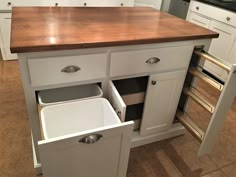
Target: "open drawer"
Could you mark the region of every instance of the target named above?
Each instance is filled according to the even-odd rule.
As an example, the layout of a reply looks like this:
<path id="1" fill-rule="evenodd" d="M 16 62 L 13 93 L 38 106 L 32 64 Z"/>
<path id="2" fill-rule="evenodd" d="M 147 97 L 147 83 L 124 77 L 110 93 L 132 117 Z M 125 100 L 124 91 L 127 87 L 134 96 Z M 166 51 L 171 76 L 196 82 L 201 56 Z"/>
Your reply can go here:
<path id="1" fill-rule="evenodd" d="M 210 153 L 216 141 L 225 120 L 228 112 L 232 105 L 234 101 L 236 94 L 236 64 L 232 65 L 201 50 L 201 48 L 197 48 L 194 52 L 193 56 L 185 82 L 185 84 L 179 104 L 179 108 L 176 115 L 177 118 L 186 128 L 188 130 L 198 139 L 201 144 L 198 153 L 199 156 Z M 210 76 L 204 73 L 202 67 L 199 65 L 202 63 L 201 60 L 206 60 L 217 66 L 221 67 L 223 69 L 228 72 L 228 77 L 224 85 L 223 85 L 216 80 Z M 188 113 L 189 104 L 192 104 L 194 101 L 194 104 L 199 106 L 210 115 L 209 122 L 204 128 L 200 126 L 199 119 L 194 118 Z M 200 81 L 204 82 L 215 89 L 219 91 L 219 96 L 218 100 L 215 105 L 211 102 L 210 98 L 204 95 L 204 88 L 201 90 L 194 86 Z M 207 121 L 205 118 L 203 121 Z"/>
<path id="2" fill-rule="evenodd" d="M 142 116 L 143 116 L 144 104 L 146 92 L 148 81 L 148 76 L 143 76 L 145 77 L 139 77 L 119 80 L 109 81 L 108 86 L 108 98 L 111 104 L 122 122 L 130 121 L 130 120 L 134 121 L 134 130 L 138 130 L 140 127 Z"/>
<path id="3" fill-rule="evenodd" d="M 76 177 L 80 176 L 87 177 L 95 176 L 110 177 L 115 177 L 126 176 L 133 127 L 133 121 L 122 123 L 107 100 L 103 98 L 98 98 L 96 99 L 92 99 L 50 106 L 42 109 L 41 114 L 42 128 L 44 139 L 38 142 L 43 175 L 45 177 L 66 177 L 64 176 Z"/>

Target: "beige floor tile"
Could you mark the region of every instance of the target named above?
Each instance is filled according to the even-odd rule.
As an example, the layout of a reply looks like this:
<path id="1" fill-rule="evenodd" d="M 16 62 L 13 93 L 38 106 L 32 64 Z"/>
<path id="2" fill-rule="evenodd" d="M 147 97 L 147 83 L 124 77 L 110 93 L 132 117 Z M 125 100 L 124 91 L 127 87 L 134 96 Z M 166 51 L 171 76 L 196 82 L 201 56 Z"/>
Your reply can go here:
<path id="1" fill-rule="evenodd" d="M 218 170 L 219 171 L 215 171 L 210 173 L 203 176 L 201 177 L 228 177 L 230 176 L 226 176 L 222 171 Z"/>
<path id="2" fill-rule="evenodd" d="M 197 153 L 199 148 L 199 145 L 194 141 L 189 141 L 189 142 L 178 144 L 180 143 L 176 143 L 172 144 L 172 145 L 175 150 L 188 166 L 191 171 L 196 171 L 200 174 L 202 175 L 208 173 L 208 172 L 216 170 L 217 168 L 216 164 L 207 156 L 200 157 L 197 157 Z"/>
<path id="3" fill-rule="evenodd" d="M 222 171 L 228 176 L 226 177 L 236 177 L 236 163 L 234 163 L 230 165 L 223 168 L 222 167 Z"/>
<path id="4" fill-rule="evenodd" d="M 236 162 L 236 133 L 235 129 L 228 129 L 230 130 L 226 130 L 222 131 L 216 144 L 214 147 L 213 151 L 210 156 L 211 159 L 216 163 L 218 167 L 222 167 L 230 164 L 234 162 Z"/>
<path id="5" fill-rule="evenodd" d="M 37 177 L 37 175 L 35 173 L 34 166 L 33 168 L 32 154 L 25 154 L 20 152 L 17 154 L 15 154 L 8 157 L 9 158 L 0 159 L 0 177 Z"/>
<path id="6" fill-rule="evenodd" d="M 32 154 L 30 131 L 29 121 L 27 119 L 27 115 L 24 113 L 17 113 L 15 114 L 7 115 L 0 119 L 0 159 L 3 158 L 8 158 L 9 156 L 13 156 L 19 154 Z"/>
<path id="7" fill-rule="evenodd" d="M 3 80 L 10 79 L 14 80 L 17 79 L 21 79 L 20 71 L 19 67 L 18 60 L 15 60 L 11 61 L 3 61 L 3 73 L 2 78 Z"/>

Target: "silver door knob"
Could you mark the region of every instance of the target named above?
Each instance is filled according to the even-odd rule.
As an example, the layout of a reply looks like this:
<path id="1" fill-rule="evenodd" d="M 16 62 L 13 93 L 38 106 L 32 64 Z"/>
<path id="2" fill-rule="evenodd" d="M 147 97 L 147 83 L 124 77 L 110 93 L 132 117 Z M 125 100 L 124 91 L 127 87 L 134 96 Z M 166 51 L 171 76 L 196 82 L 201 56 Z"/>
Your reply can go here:
<path id="1" fill-rule="evenodd" d="M 78 141 L 81 143 L 88 144 L 93 144 L 100 140 L 103 136 L 99 134 L 93 134 L 91 135 L 87 135 L 89 136 L 84 137 Z"/>
<path id="2" fill-rule="evenodd" d="M 151 81 L 152 86 L 153 85 L 156 85 L 157 82 L 153 80 L 154 81 Z"/>

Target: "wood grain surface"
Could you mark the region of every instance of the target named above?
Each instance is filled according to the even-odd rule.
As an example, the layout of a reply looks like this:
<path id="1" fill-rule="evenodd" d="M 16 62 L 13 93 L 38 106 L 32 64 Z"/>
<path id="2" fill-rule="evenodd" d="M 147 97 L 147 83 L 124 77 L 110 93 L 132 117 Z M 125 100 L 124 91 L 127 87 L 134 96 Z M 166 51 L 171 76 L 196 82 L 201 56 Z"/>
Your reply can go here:
<path id="1" fill-rule="evenodd" d="M 173 16 L 148 7 L 64 7 L 13 7 L 11 39 L 11 50 L 13 53 L 32 52 L 71 49 L 102 47 L 124 45 L 142 44 L 166 42 L 211 38 L 218 37 L 218 34 Z"/>

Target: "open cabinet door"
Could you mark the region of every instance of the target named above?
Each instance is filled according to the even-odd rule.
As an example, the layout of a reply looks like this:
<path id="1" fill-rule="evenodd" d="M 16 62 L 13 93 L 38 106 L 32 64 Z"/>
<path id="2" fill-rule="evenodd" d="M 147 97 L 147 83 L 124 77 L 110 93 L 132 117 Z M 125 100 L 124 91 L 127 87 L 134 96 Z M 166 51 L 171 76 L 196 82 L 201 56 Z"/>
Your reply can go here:
<path id="1" fill-rule="evenodd" d="M 126 108 L 126 105 L 120 95 L 113 83 L 112 81 L 109 81 L 108 86 L 108 97 L 109 101 L 114 109 L 115 109 L 115 111 L 119 117 L 122 123 L 123 122 L 125 121 Z"/>
<path id="2" fill-rule="evenodd" d="M 199 60 L 190 66 L 189 70 L 189 74 L 185 82 L 185 88 L 183 89 L 182 98 L 179 104 L 179 108 L 180 108 L 177 112 L 176 116 L 179 120 L 185 127 L 192 134 L 201 142 L 200 147 L 198 152 L 198 156 L 203 156 L 201 155 L 209 154 L 212 150 L 218 137 L 225 120 L 228 112 L 233 104 L 236 94 L 236 64 L 233 65 L 229 64 L 222 60 L 204 52 L 196 51 L 195 49 L 194 53 L 202 59 L 202 58 L 207 60 L 220 67 L 228 72 L 228 77 L 224 85 L 221 84 L 209 76 L 203 73 L 201 69 L 198 68 L 198 64 Z M 189 99 L 190 98 L 197 103 L 206 110 L 212 114 L 211 118 L 207 128 L 205 132 L 198 126 L 196 120 L 195 122 L 187 112 Z M 219 90 L 221 93 L 216 105 L 215 107 L 203 97 L 195 92 L 192 85 L 196 80 L 195 78 L 201 79 L 212 86 Z"/>

